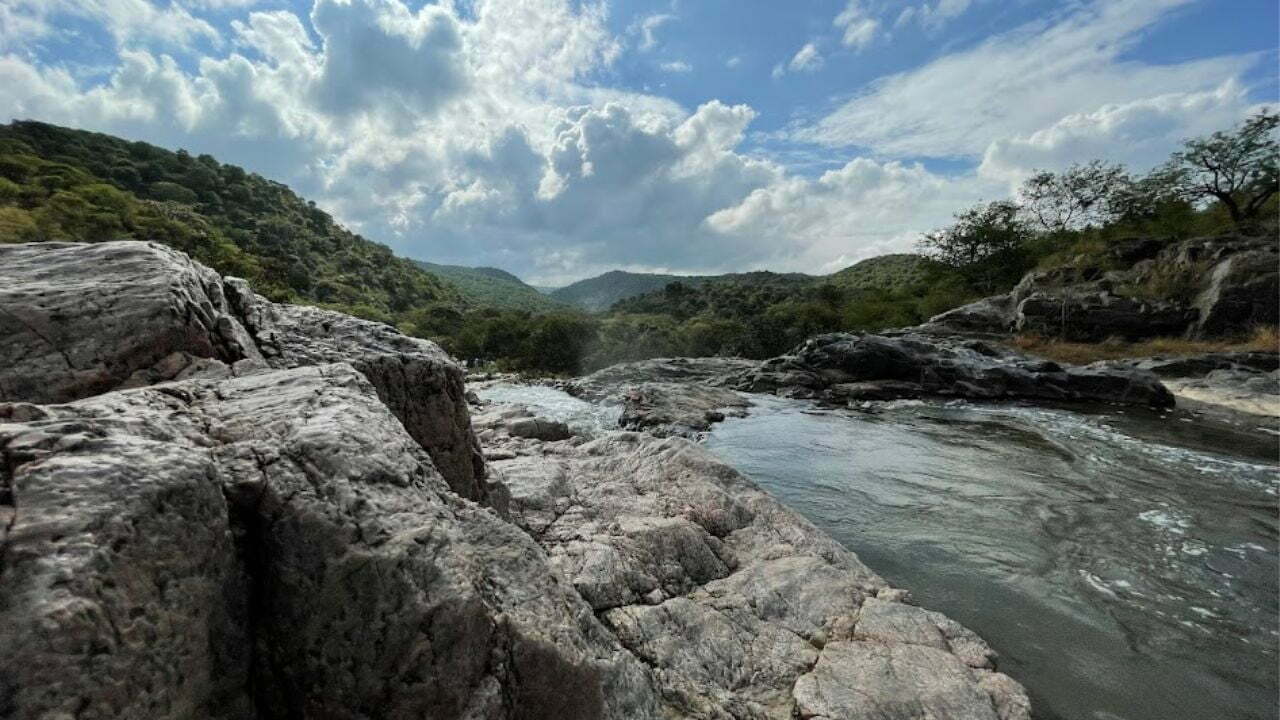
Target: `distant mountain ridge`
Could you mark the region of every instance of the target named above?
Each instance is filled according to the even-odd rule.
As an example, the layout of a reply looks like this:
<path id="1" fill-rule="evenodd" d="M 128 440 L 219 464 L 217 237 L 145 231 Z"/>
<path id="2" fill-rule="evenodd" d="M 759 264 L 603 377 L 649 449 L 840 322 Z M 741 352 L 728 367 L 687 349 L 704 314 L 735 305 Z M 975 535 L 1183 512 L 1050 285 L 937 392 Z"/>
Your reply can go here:
<path id="1" fill-rule="evenodd" d="M 422 261 L 413 261 L 421 268 L 448 281 L 459 290 L 465 303 L 477 307 L 489 307 L 536 312 L 547 312 L 569 309 L 569 305 L 553 298 L 524 282 L 512 273 L 493 267 L 473 267 L 439 264 Z"/>
<path id="2" fill-rule="evenodd" d="M 616 270 L 549 291 L 550 296 L 564 303 L 593 312 L 607 311 L 617 303 L 664 290 L 670 283 L 678 282 L 687 287 L 696 287 L 711 283 L 741 283 L 764 282 L 772 285 L 785 284 L 805 285 L 825 282 L 852 289 L 893 289 L 913 284 L 922 278 L 925 270 L 925 259 L 919 255 L 904 253 L 869 258 L 827 276 L 761 271 L 715 275 L 682 275 L 638 273 Z"/>

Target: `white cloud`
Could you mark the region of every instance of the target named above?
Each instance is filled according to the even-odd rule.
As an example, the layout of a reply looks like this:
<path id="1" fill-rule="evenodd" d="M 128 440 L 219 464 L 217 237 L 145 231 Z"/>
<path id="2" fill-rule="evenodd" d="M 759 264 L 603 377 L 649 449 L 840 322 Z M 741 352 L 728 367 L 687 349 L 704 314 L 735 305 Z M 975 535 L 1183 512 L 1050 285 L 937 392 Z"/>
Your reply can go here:
<path id="1" fill-rule="evenodd" d="M 978 172 L 985 177 L 1005 180 L 1015 185 L 1037 169 L 1060 170 L 1074 163 L 1097 157 L 1123 163 L 1139 173 L 1145 171 L 1166 159 L 1173 148 L 1189 136 L 1204 135 L 1235 124 L 1243 117 L 1259 109 L 1248 101 L 1245 89 L 1236 80 L 1229 80 L 1213 90 L 1187 93 L 1174 93 L 1121 104 L 1110 104 L 1091 112 L 1067 115 L 1050 126 L 1027 135 L 997 140 L 987 148 Z"/>
<path id="2" fill-rule="evenodd" d="M 662 71 L 670 73 L 687 73 L 692 71 L 692 67 L 688 62 L 676 60 L 678 61 L 669 61 L 660 63 L 659 67 Z"/>
<path id="3" fill-rule="evenodd" d="M 191 14 L 183 5 L 175 3 L 160 8 L 147 0 L 6 0 L 0 10 L 0 43 L 13 47 L 20 32 L 36 32 L 42 35 L 58 31 L 60 20 L 72 17 L 98 24 L 121 46 L 142 42 L 170 48 L 188 49 L 198 40 L 204 40 L 218 47 L 222 39 L 214 27 L 204 20 Z"/>
<path id="4" fill-rule="evenodd" d="M 811 42 L 804 45 L 792 58 L 788 64 L 788 69 L 793 72 L 803 71 L 808 72 L 814 71 L 822 67 L 824 61 L 814 43 Z"/>
<path id="5" fill-rule="evenodd" d="M 814 124 L 794 129 L 792 139 L 832 146 L 864 146 L 883 154 L 902 156 L 979 157 L 993 140 L 1031 134 L 1073 113 L 1090 112 L 1106 104 L 1121 104 L 1172 93 L 1205 91 L 1216 87 L 1226 78 L 1239 76 L 1254 60 L 1246 56 L 1228 56 L 1158 66 L 1124 58 L 1139 36 L 1165 13 L 1189 0 L 1116 0 L 1091 4 L 1052 24 L 1037 22 L 991 39 L 974 48 L 942 57 L 917 69 L 879 79 L 866 90 Z"/>
<path id="6" fill-rule="evenodd" d="M 728 238 L 755 238 L 776 243 L 777 255 L 769 259 L 769 269 L 832 272 L 869 257 L 892 252 L 910 251 L 921 233 L 950 222 L 953 213 L 983 198 L 1003 194 L 1004 188 L 971 175 L 948 177 L 932 173 L 920 165 L 856 158 L 840 168 L 826 172 L 814 181 L 794 176 L 752 192 L 742 203 L 715 213 L 706 222 L 710 228 Z"/>
<path id="7" fill-rule="evenodd" d="M 844 10 L 834 18 L 833 23 L 836 27 L 844 29 L 841 41 L 844 46 L 853 48 L 858 51 L 866 50 L 876 39 L 880 30 L 880 22 L 874 18 L 863 6 L 861 0 L 849 0 Z"/>
<path id="8" fill-rule="evenodd" d="M 727 68 L 732 69 L 736 68 L 741 65 L 742 59 L 740 56 L 733 56 L 726 60 L 725 65 Z"/>
<path id="9" fill-rule="evenodd" d="M 673 14 L 653 14 L 645 17 L 628 28 L 631 33 L 640 35 L 640 42 L 637 48 L 642 51 L 648 51 L 654 48 L 657 44 L 656 32 L 661 26 L 677 19 Z"/>
<path id="10" fill-rule="evenodd" d="M 914 20 L 927 30 L 937 30 L 952 20 L 966 12 L 973 4 L 975 0 L 938 0 L 934 4 L 924 3 L 918 6 L 909 7 L 904 9 L 895 22 L 895 26 L 902 26 Z"/>

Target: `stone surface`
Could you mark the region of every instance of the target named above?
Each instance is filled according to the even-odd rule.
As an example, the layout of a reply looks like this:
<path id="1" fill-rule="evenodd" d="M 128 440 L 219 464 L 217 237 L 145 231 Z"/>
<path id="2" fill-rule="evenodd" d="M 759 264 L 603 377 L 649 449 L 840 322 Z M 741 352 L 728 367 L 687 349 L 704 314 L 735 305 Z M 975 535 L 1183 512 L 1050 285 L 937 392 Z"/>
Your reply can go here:
<path id="1" fill-rule="evenodd" d="M 226 368 L 240 361 L 262 361 L 257 348 L 239 323 L 225 297 L 221 277 L 182 254 L 155 243 L 109 242 L 97 244 L 52 243 L 0 245 L 0 401 L 66 402 L 124 386 L 199 374 L 201 359 L 214 374 L 230 374 Z"/>
<path id="2" fill-rule="evenodd" d="M 1203 338 L 1247 336 L 1256 326 L 1280 323 L 1280 249 L 1274 239 L 1227 235 L 1171 242 L 1152 237 L 1117 241 L 1108 254 L 1109 264 L 1073 264 L 1029 272 L 1010 292 L 974 302 L 935 316 L 915 330 L 933 334 L 1032 334 L 1083 342 L 1096 342 L 1115 337 L 1128 340 L 1184 336 Z M 1106 270 L 1119 264 L 1120 270 Z"/>
<path id="3" fill-rule="evenodd" d="M 509 424 L 508 429 L 511 434 L 518 437 L 549 441 L 564 440 L 573 435 L 565 423 L 538 417 L 528 417 L 518 419 Z"/>
<path id="4" fill-rule="evenodd" d="M 664 718 L 791 720 L 817 709 L 831 717 L 921 718 L 920 708 L 957 709 L 977 718 L 1029 719 L 1027 699 L 1018 684 L 993 671 L 995 655 L 977 636 L 941 615 L 903 604 L 905 593 L 892 589 L 847 550 L 699 446 L 682 438 L 657 438 L 645 433 L 617 432 L 590 439 L 542 442 L 510 435 L 509 425 L 528 411 L 494 405 L 477 414 L 475 422 L 495 472 L 510 491 L 509 515 L 547 551 L 551 561 L 622 643 L 652 671 L 662 698 Z M 877 715 L 820 699 L 823 687 L 863 687 L 877 698 Z M 859 654 L 891 653 L 881 664 L 850 662 L 839 649 L 846 644 Z M 862 622 L 870 634 L 857 635 Z"/>
<path id="5" fill-rule="evenodd" d="M 407 337 L 390 327 L 315 308 L 274 304 L 252 293 L 241 279 L 223 278 L 179 252 L 154 243 L 125 241 L 94 244 L 40 243 L 0 246 L 0 401 L 65 402 L 120 388 L 137 387 L 172 379 L 233 377 L 271 367 L 283 368 L 348 361 L 367 375 L 389 407 L 425 448 L 456 492 L 482 502 L 489 495 L 481 456 L 470 427 L 460 368 L 432 342 Z"/>
<path id="6" fill-rule="evenodd" d="M 622 429 L 643 431 L 659 437 L 674 436 L 694 438 L 725 418 L 744 416 L 751 404 L 742 394 L 721 386 L 733 375 L 758 366 L 758 362 L 739 358 L 662 358 L 614 365 L 560 385 L 561 389 L 577 397 L 594 402 L 611 402 L 623 406 L 618 425 Z"/>
<path id="7" fill-rule="evenodd" d="M 492 513 L 452 494 L 426 454 L 382 403 L 369 381 L 347 364 L 260 373 L 226 380 L 196 380 L 118 392 L 59 406 L 0 405 L 0 436 L 6 505 L 14 510 L 0 549 L 0 715 L 17 719 L 320 717 L 331 718 L 658 718 L 659 704 L 650 670 L 622 647 L 528 536 Z"/>
<path id="8" fill-rule="evenodd" d="M 268 363 L 278 369 L 336 362 L 349 362 L 372 382 L 382 399 L 416 440 L 427 450 L 453 490 L 464 497 L 484 503 L 492 490 L 485 479 L 483 458 L 471 429 L 462 369 L 434 343 L 403 335 L 393 327 L 318 308 L 272 303 L 252 292 L 243 280 L 228 277 L 226 284 L 229 301 Z"/>
<path id="9" fill-rule="evenodd" d="M 767 361 L 758 368 L 737 374 L 729 383 L 739 389 L 754 392 L 778 392 L 836 400 L 912 397 L 927 395 L 988 399 L 1020 398 L 1059 401 L 1094 401 L 1163 407 L 1173 405 L 1173 397 L 1152 373 L 1144 370 L 1103 367 L 1064 367 L 1052 362 L 1035 360 L 992 344 L 976 340 L 958 340 L 909 333 L 893 337 L 836 333 L 813 337 L 791 354 Z"/>

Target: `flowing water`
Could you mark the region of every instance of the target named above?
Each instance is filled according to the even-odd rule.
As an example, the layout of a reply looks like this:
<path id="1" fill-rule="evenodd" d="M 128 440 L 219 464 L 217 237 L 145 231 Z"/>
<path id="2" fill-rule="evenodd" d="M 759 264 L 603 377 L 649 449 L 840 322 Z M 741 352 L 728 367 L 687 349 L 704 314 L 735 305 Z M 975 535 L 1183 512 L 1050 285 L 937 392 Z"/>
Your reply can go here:
<path id="1" fill-rule="evenodd" d="M 880 404 L 872 411 L 823 411 L 795 401 L 756 397 L 752 415 L 718 424 L 705 443 L 713 451 L 849 547 L 893 585 L 909 588 L 920 605 L 944 612 L 974 629 L 1001 653 L 1001 669 L 1022 682 L 1032 694 L 1036 717 L 1048 720 L 1126 720 L 1271 719 L 1277 718 L 1278 544 L 1276 444 L 1227 433 L 1216 435 L 1176 415 L 1161 418 L 1138 411 L 1077 412 L 1024 406 L 907 402 Z M 539 406 L 520 389 L 512 389 L 506 400 Z"/>

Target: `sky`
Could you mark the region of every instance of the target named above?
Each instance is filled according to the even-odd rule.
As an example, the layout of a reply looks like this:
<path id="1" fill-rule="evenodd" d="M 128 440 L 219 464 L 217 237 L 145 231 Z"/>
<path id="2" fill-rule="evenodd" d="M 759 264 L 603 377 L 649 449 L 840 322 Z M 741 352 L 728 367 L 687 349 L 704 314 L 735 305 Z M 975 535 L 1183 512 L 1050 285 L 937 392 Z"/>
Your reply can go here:
<path id="1" fill-rule="evenodd" d="M 537 285 L 560 285 L 609 270 L 710 273 L 765 269 L 827 274 L 870 256 L 911 250 L 919 237 L 974 203 L 1008 197 L 1030 172 L 1100 158 L 1144 171 L 1164 160 L 1185 139 L 1228 127 L 1278 99 L 1277 2 L 1268 0 L 617 0 L 0 0 L 0 119 L 32 119 L 100 131 L 219 158 L 289 185 L 351 228 L 405 256 L 443 263 L 501 267 Z"/>

